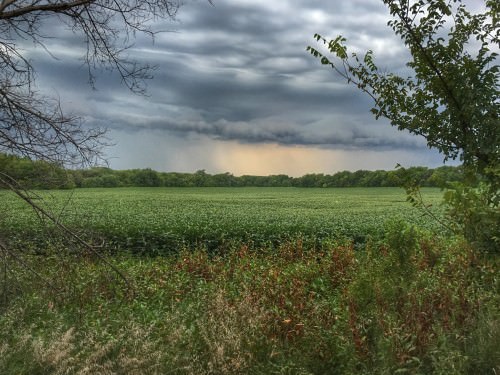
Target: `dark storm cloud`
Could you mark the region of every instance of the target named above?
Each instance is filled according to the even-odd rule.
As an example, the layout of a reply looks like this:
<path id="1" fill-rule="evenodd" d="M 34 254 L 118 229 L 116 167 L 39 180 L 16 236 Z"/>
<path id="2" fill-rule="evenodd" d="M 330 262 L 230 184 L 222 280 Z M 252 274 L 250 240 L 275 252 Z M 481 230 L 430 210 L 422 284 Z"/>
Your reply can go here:
<path id="1" fill-rule="evenodd" d="M 250 122 L 230 122 L 222 120 L 212 124 L 200 121 L 187 122 L 183 123 L 176 122 L 172 123 L 165 122 L 151 123 L 152 128 L 166 129 L 170 131 L 186 135 L 190 133 L 209 135 L 217 139 L 228 140 L 235 140 L 246 143 L 262 143 L 271 142 L 286 145 L 297 145 L 331 147 L 347 149 L 370 149 L 374 148 L 381 149 L 409 149 L 420 148 L 424 146 L 413 137 L 402 137 L 390 131 L 385 131 L 386 123 L 381 130 L 381 127 L 374 128 L 351 125 L 347 125 L 321 124 L 300 124 L 282 123 L 283 119 L 269 118 Z M 344 120 L 341 124 L 347 124 L 349 120 Z"/>
<path id="2" fill-rule="evenodd" d="M 97 91 L 87 85 L 88 75 L 79 57 L 83 55 L 83 42 L 68 31 L 63 35 L 61 26 L 46 29 L 46 33 L 60 36 L 55 40 L 48 40 L 47 46 L 57 59 L 51 58 L 41 48 L 31 52 L 39 74 L 40 86 L 55 90 L 67 108 L 85 116 L 89 123 L 132 132 L 154 129 L 179 137 L 197 134 L 220 140 L 234 140 L 243 143 L 270 143 L 351 149 L 424 148 L 422 140 L 398 132 L 385 123 L 376 123 L 369 113 L 370 100 L 343 82 L 331 71 L 322 66 L 305 51 L 306 46 L 314 43 L 312 36 L 316 31 L 330 38 L 340 33 L 346 36 L 355 50 L 373 49 L 384 67 L 401 68 L 405 52 L 397 45 L 397 40 L 386 26 L 386 10 L 381 2 L 366 0 L 319 1 L 315 0 L 278 1 L 250 0 L 216 0 L 212 7 L 205 0 L 189 1 L 180 9 L 178 19 L 173 23 L 155 25 L 156 29 L 177 31 L 159 34 L 153 43 L 141 36 L 127 53 L 140 62 L 157 65 L 154 80 L 149 82 L 149 97 L 138 97 L 128 93 L 115 73 L 97 72 Z"/>
<path id="3" fill-rule="evenodd" d="M 313 121 L 305 117 L 283 115 L 254 119 L 247 121 L 236 121 L 220 120 L 213 122 L 207 121 L 198 112 L 186 110 L 180 113 L 171 113 L 171 117 L 167 118 L 157 115 L 132 117 L 124 115 L 115 119 L 116 122 L 107 122 L 110 128 L 118 130 L 128 129 L 132 133 L 142 131 L 165 132 L 176 138 L 188 139 L 195 135 L 207 136 L 215 140 L 238 141 L 244 144 L 274 143 L 284 145 L 297 145 L 350 150 L 372 149 L 383 150 L 397 149 L 412 150 L 425 148 L 424 140 L 407 134 L 403 134 L 392 128 L 386 123 L 373 123 L 363 124 L 363 116 L 332 116 Z M 103 122 L 106 118 L 93 118 L 97 122 Z"/>

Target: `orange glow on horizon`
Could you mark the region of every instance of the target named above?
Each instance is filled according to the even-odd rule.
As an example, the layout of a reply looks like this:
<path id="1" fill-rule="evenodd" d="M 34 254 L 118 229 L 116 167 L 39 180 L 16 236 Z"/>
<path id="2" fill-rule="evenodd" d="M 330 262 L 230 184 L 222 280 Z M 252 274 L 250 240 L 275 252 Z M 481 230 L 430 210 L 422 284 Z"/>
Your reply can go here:
<path id="1" fill-rule="evenodd" d="M 312 149 L 301 146 L 284 146 L 276 144 L 241 144 L 234 142 L 226 142 L 223 147 L 217 147 L 214 151 L 212 156 L 215 168 L 222 171 L 229 171 L 235 175 L 262 175 L 285 174 L 296 177 L 309 173 L 321 173 L 326 170 L 338 170 L 345 160 L 343 154 L 335 150 Z"/>

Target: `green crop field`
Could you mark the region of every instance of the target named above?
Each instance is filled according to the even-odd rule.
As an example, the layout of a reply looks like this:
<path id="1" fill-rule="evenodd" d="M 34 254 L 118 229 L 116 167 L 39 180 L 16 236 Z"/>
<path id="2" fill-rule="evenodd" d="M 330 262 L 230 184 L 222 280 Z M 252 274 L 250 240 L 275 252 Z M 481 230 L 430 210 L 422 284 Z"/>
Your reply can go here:
<path id="1" fill-rule="evenodd" d="M 311 246 L 327 239 L 348 238 L 359 244 L 364 243 L 368 236 L 378 238 L 382 235 L 386 221 L 402 219 L 431 229 L 435 224 L 407 202 L 404 190 L 397 188 L 347 188 L 341 189 L 259 188 L 119 188 L 115 189 L 82 189 L 71 191 L 38 192 L 36 202 L 49 209 L 64 223 L 77 230 L 81 230 L 105 240 L 107 248 L 154 254 L 174 253 L 178 248 L 203 246 L 212 252 L 232 242 L 246 243 L 257 246 L 274 246 L 286 240 L 301 238 Z M 9 235 L 27 238 L 40 242 L 46 229 L 29 207 L 8 192 L 0 192 L 0 211 L 4 213 L 0 221 L 0 228 Z M 439 189 L 424 189 L 425 200 L 438 208 L 441 194 Z"/>
<path id="2" fill-rule="evenodd" d="M 445 233 L 439 225 L 407 202 L 404 190 L 396 188 L 112 188 L 29 192 L 32 199 L 99 251 L 99 256 L 70 237 L 65 237 L 11 192 L 0 192 L 0 374 L 338 374 L 499 374 L 500 338 L 497 258 L 479 258 L 461 236 Z M 439 215 L 442 192 L 437 189 L 423 189 L 423 198 Z"/>

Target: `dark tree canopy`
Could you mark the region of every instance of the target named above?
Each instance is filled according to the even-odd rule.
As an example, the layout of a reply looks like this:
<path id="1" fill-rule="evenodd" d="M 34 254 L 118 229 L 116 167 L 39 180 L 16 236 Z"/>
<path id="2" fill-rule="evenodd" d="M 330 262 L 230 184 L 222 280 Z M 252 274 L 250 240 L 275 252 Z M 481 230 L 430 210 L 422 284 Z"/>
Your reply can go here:
<path id="1" fill-rule="evenodd" d="M 81 118 L 64 112 L 58 99 L 45 97 L 36 91 L 34 63 L 25 57 L 19 45 L 20 41 L 30 41 L 42 47 L 51 36 L 45 34 L 43 26 L 48 22 L 58 22 L 67 26 L 68 31 L 82 37 L 87 48 L 81 53 L 88 71 L 90 84 L 94 85 L 95 69 L 111 69 L 118 72 L 124 85 L 133 92 L 141 94 L 145 91 L 145 80 L 151 78 L 151 66 L 140 65 L 128 59 L 125 52 L 138 32 L 154 37 L 155 32 L 151 27 L 151 22 L 160 19 L 173 19 L 180 5 L 178 0 L 77 0 L 69 1 L 47 0 L 1 0 L 0 5 L 0 151 L 63 164 L 90 164 L 102 157 L 105 129 L 86 128 Z"/>
<path id="2" fill-rule="evenodd" d="M 341 171 L 331 175 L 327 174 L 309 174 L 299 177 L 292 177 L 285 175 L 254 176 L 250 175 L 236 176 L 228 172 L 215 174 L 211 174 L 201 170 L 194 173 L 164 172 L 159 172 L 149 169 L 115 170 L 105 167 L 96 167 L 81 169 L 64 169 L 39 160 L 35 161 L 10 155 L 0 154 L 0 170 L 12 177 L 24 187 L 31 189 L 51 189 L 113 187 L 261 187 L 291 187 L 314 188 L 353 187 L 398 187 L 408 178 L 418 181 L 422 186 L 431 187 L 440 186 L 441 181 L 452 181 L 459 182 L 463 180 L 462 167 L 443 166 L 435 169 L 431 169 L 424 167 L 412 167 L 388 171 L 380 170 L 375 171 L 359 170 L 354 172 L 346 171 Z"/>

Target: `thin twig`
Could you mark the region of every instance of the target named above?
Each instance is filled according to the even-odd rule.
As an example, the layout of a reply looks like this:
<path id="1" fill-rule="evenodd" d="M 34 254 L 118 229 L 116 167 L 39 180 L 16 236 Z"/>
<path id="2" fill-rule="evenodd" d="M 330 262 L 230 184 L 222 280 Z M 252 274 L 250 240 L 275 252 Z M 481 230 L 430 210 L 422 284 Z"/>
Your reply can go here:
<path id="1" fill-rule="evenodd" d="M 20 198 L 32 207 L 35 212 L 40 216 L 47 219 L 67 235 L 73 239 L 91 253 L 98 257 L 101 261 L 118 275 L 124 282 L 129 290 L 132 291 L 132 287 L 126 276 L 115 266 L 111 263 L 91 245 L 73 231 L 63 224 L 54 216 L 39 205 L 35 203 L 25 190 L 20 187 L 14 179 L 2 172 L 0 172 L 0 183 L 16 194 Z"/>

